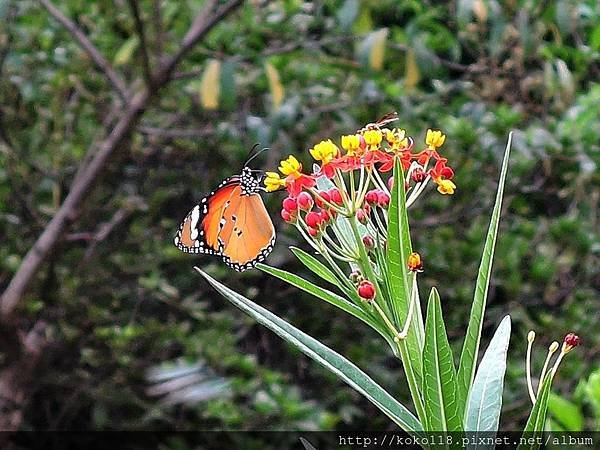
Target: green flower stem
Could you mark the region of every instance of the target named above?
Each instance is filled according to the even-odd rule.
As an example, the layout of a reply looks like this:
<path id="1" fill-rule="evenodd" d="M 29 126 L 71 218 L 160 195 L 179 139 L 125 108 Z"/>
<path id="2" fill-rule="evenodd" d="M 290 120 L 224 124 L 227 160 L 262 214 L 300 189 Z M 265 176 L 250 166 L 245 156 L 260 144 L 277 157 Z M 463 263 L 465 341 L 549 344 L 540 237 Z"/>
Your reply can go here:
<path id="1" fill-rule="evenodd" d="M 361 165 L 359 183 L 357 191 L 359 195 L 355 197 L 355 202 L 353 208 L 354 210 L 358 209 L 361 205 L 364 199 L 364 197 L 363 190 L 366 194 L 365 185 L 368 187 L 368 180 L 367 178 L 367 183 L 365 183 L 365 169 Z"/>
<path id="2" fill-rule="evenodd" d="M 377 170 L 373 170 L 372 172 L 374 177 L 374 181 L 377 180 L 378 188 L 390 195 L 389 189 L 388 188 L 386 184 L 382 179 Z"/>
<path id="3" fill-rule="evenodd" d="M 417 300 L 417 288 L 416 275 L 413 279 L 413 283 L 411 291 L 411 297 L 408 311 L 406 321 L 402 330 L 397 336 L 398 339 L 402 340 L 406 338 L 408 334 L 409 329 Z"/>
<path id="4" fill-rule="evenodd" d="M 391 332 L 393 337 L 398 335 L 399 334 L 397 330 L 391 322 L 385 313 L 377 303 L 374 298 L 373 300 L 369 302 L 377 311 Z"/>
<path id="5" fill-rule="evenodd" d="M 537 396 L 539 397 L 544 379 L 546 374 L 549 363 L 551 359 L 551 358 L 555 352 L 551 346 L 549 350 L 544 364 L 540 375 L 538 388 L 537 392 Z M 556 348 L 558 348 L 558 343 L 554 343 L 556 344 Z"/>
<path id="6" fill-rule="evenodd" d="M 535 406 L 536 400 L 532 384 L 531 369 L 531 353 L 532 349 L 533 339 L 529 340 L 528 339 L 528 343 L 526 357 L 526 374 L 528 392 L 533 406 L 534 404 Z"/>
<path id="7" fill-rule="evenodd" d="M 353 205 L 351 204 L 351 200 L 348 194 L 343 176 L 339 170 L 336 170 L 333 178 L 333 182 L 340 192 L 342 197 L 343 202 L 346 209 L 345 213 L 348 217 L 353 214 Z"/>
<path id="8" fill-rule="evenodd" d="M 358 229 L 356 216 L 349 218 L 350 227 L 358 247 L 359 253 L 358 263 L 360 268 L 367 279 L 371 280 L 376 286 L 376 292 L 383 293 L 383 290 L 380 281 L 375 272 L 369 258 L 368 253 L 364 244 L 362 238 Z M 386 309 L 390 312 L 390 303 L 387 298 L 385 304 Z"/>
<path id="9" fill-rule="evenodd" d="M 350 281 L 346 275 L 340 267 L 336 263 L 329 253 L 328 249 L 324 246 L 317 250 L 324 258 L 331 268 L 339 278 L 340 280 L 350 291 L 355 292 L 356 288 Z"/>
<path id="10" fill-rule="evenodd" d="M 320 252 L 320 251 L 319 247 L 315 244 L 315 240 L 305 232 L 301 225 L 302 223 L 305 227 L 306 226 L 300 217 L 299 216 L 298 220 L 295 225 L 298 230 L 305 240 L 315 251 Z"/>
<path id="11" fill-rule="evenodd" d="M 355 182 L 354 175 L 353 171 L 350 171 L 348 175 L 349 176 L 350 190 L 350 195 L 351 211 L 354 211 L 356 208 L 356 199 Z"/>
<path id="12" fill-rule="evenodd" d="M 346 254 L 328 235 L 323 229 L 322 236 L 334 250 L 328 249 L 328 251 L 332 256 L 341 261 L 348 262 L 348 263 L 356 261 L 356 256 Z"/>
<path id="13" fill-rule="evenodd" d="M 375 217 L 379 230 L 381 233 L 384 239 L 387 239 L 387 228 L 386 226 L 381 219 L 377 210 L 373 210 L 373 214 Z"/>
<path id="14" fill-rule="evenodd" d="M 324 205 L 342 215 L 346 215 L 347 211 L 332 203 L 326 200 L 320 195 L 318 190 L 313 187 L 314 188 L 309 188 L 308 191 L 321 201 Z"/>
<path id="15" fill-rule="evenodd" d="M 421 183 L 417 186 L 415 186 L 415 188 L 409 197 L 406 202 L 406 206 L 407 208 L 413 204 L 421 194 L 427 186 L 432 177 L 428 176 L 427 177 L 422 183 Z"/>

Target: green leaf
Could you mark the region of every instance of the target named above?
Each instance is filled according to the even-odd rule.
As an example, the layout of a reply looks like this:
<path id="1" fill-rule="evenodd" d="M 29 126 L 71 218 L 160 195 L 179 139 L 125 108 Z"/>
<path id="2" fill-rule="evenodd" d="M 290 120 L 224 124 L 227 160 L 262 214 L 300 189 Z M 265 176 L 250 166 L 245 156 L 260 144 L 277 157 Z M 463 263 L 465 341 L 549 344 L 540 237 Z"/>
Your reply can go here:
<path id="1" fill-rule="evenodd" d="M 508 166 L 512 136 L 510 132 L 505 152 L 495 203 L 479 269 L 469 321 L 462 349 L 457 377 L 459 401 L 464 414 L 475 374 L 476 364 L 479 348 L 484 315 L 485 311 L 493 258 L 501 210 L 505 182 Z"/>
<path id="2" fill-rule="evenodd" d="M 368 399 L 404 430 L 413 434 L 421 434 L 424 429 L 416 417 L 405 407 L 397 401 L 371 378 L 351 362 L 344 357 L 274 314 L 226 287 L 196 267 L 197 271 L 220 293 L 235 306 L 275 333 L 323 366 L 331 371 Z"/>
<path id="3" fill-rule="evenodd" d="M 436 289 L 432 288 L 428 302 L 427 315 L 425 327 L 425 343 L 423 353 L 423 398 L 427 415 L 427 431 L 444 432 L 444 431 L 455 432 L 463 431 L 462 417 L 459 412 L 456 383 L 456 372 L 453 359 L 452 351 L 449 344 L 443 320 L 439 295 Z"/>
<path id="4" fill-rule="evenodd" d="M 565 430 L 578 432 L 583 430 L 584 419 L 580 408 L 573 403 L 551 392 L 549 395 L 548 404 L 548 408 L 554 419 L 560 423 L 561 427 Z"/>
<path id="5" fill-rule="evenodd" d="M 387 280 L 389 284 L 389 289 L 393 296 L 392 301 L 397 327 L 401 328 L 407 317 L 412 284 L 409 278 L 407 263 L 412 249 L 406 205 L 406 197 L 403 183 L 394 183 L 388 217 L 389 223 L 388 228 L 387 257 Z M 419 384 L 421 379 L 420 369 L 422 365 L 420 356 L 423 348 L 424 336 L 422 314 L 418 303 L 406 341 L 410 351 L 411 359 Z M 404 177 L 399 159 L 395 160 L 394 179 L 403 181 Z"/>
<path id="6" fill-rule="evenodd" d="M 136 36 L 132 36 L 122 44 L 122 45 L 116 52 L 113 60 L 113 64 L 117 67 L 124 65 L 129 63 L 134 53 L 137 49 L 139 45 L 139 38 Z"/>
<path id="7" fill-rule="evenodd" d="M 316 450 L 316 448 L 310 444 L 310 442 L 305 439 L 301 437 L 300 436 L 300 440 L 305 450 Z"/>
<path id="8" fill-rule="evenodd" d="M 336 285 L 340 285 L 340 281 L 332 271 L 326 266 L 318 260 L 309 254 L 302 250 L 296 247 L 290 247 L 290 249 L 295 256 L 309 269 L 324 280 L 332 284 Z"/>
<path id="9" fill-rule="evenodd" d="M 299 276 L 280 269 L 258 263 L 257 268 L 288 283 L 337 307 L 361 320 L 374 329 L 388 341 L 388 343 L 394 343 L 384 326 L 377 321 L 364 310 L 359 307 L 348 300 L 338 295 L 320 287 Z"/>
<path id="10" fill-rule="evenodd" d="M 499 420 L 502 404 L 503 385 L 506 368 L 506 361 L 511 331 L 511 323 L 510 316 L 505 316 L 496 331 L 478 367 L 470 395 L 466 413 L 466 430 L 475 432 L 474 436 L 476 440 L 478 432 L 485 432 L 485 437 L 494 436 L 498 429 Z M 474 449 L 495 449 L 495 444 L 479 444 L 468 446 Z"/>
<path id="11" fill-rule="evenodd" d="M 547 406 L 552 380 L 552 371 L 550 370 L 546 375 L 536 402 L 532 409 L 523 433 L 522 439 L 524 440 L 524 443 L 518 446 L 517 450 L 535 450 L 540 448 L 540 443 L 538 437 L 541 437 L 544 428 L 547 410 Z"/>
<path id="12" fill-rule="evenodd" d="M 230 111 L 234 109 L 236 104 L 237 98 L 235 79 L 236 63 L 230 60 L 227 60 L 222 63 L 221 68 L 220 91 L 221 102 L 223 109 Z"/>

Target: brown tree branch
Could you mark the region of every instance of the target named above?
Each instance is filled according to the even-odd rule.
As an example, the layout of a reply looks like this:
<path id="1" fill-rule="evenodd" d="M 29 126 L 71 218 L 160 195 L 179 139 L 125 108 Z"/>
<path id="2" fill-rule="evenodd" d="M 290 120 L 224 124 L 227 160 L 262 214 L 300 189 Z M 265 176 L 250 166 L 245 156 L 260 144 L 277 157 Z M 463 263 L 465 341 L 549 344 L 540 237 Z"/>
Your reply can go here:
<path id="1" fill-rule="evenodd" d="M 148 44 L 146 36 L 145 27 L 143 22 L 141 16 L 138 0 L 128 0 L 128 3 L 134 18 L 137 33 L 139 37 L 143 63 L 144 75 L 148 84 L 152 83 L 152 73 L 149 53 L 148 52 Z"/>
<path id="2" fill-rule="evenodd" d="M 107 137 L 100 144 L 96 153 L 77 178 L 65 200 L 44 231 L 24 258 L 20 266 L 0 300 L 0 313 L 4 321 L 9 321 L 14 311 L 40 266 L 61 237 L 69 224 L 76 215 L 96 182 L 105 169 L 107 164 L 137 125 L 140 117 L 154 96 L 168 83 L 173 72 L 179 62 L 191 49 L 201 39 L 225 17 L 240 5 L 243 0 L 230 0 L 212 14 L 216 1 L 209 1 L 197 16 L 185 37 L 178 51 L 159 67 L 153 76 L 153 89 L 145 88 L 126 103 L 127 107 Z"/>
<path id="3" fill-rule="evenodd" d="M 109 80 L 117 92 L 119 96 L 123 101 L 127 101 L 127 91 L 126 84 L 112 67 L 111 65 L 87 37 L 77 26 L 74 22 L 69 19 L 49 0 L 38 0 L 46 9 L 63 27 L 69 31 L 79 46 L 85 50 L 97 66 L 105 75 Z"/>

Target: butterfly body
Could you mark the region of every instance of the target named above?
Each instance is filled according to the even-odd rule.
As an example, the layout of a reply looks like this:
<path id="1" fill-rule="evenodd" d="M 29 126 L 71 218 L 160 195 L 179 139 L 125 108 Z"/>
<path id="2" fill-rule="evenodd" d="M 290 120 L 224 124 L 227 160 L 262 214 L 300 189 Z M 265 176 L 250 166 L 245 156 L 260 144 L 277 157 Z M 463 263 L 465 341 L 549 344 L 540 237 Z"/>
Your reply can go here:
<path id="1" fill-rule="evenodd" d="M 174 243 L 179 250 L 189 253 L 221 256 L 228 266 L 238 271 L 244 271 L 263 261 L 272 250 L 275 240 L 275 229 L 258 191 L 262 190 L 259 179 L 254 177 L 251 169 L 244 167 L 241 174 L 228 178 L 189 212 L 181 224 L 174 239 Z"/>

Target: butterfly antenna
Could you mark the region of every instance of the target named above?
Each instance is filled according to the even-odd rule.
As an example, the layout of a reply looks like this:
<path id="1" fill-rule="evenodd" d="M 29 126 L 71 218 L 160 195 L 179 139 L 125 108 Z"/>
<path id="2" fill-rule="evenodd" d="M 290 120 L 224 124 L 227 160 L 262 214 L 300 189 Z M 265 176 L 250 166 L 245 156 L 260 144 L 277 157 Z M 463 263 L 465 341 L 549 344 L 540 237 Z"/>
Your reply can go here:
<path id="1" fill-rule="evenodd" d="M 243 166 L 247 167 L 251 161 L 268 149 L 269 148 L 263 148 L 255 152 L 253 151 L 258 147 L 259 144 L 255 144 L 252 149 L 249 153 L 248 158 Z"/>

